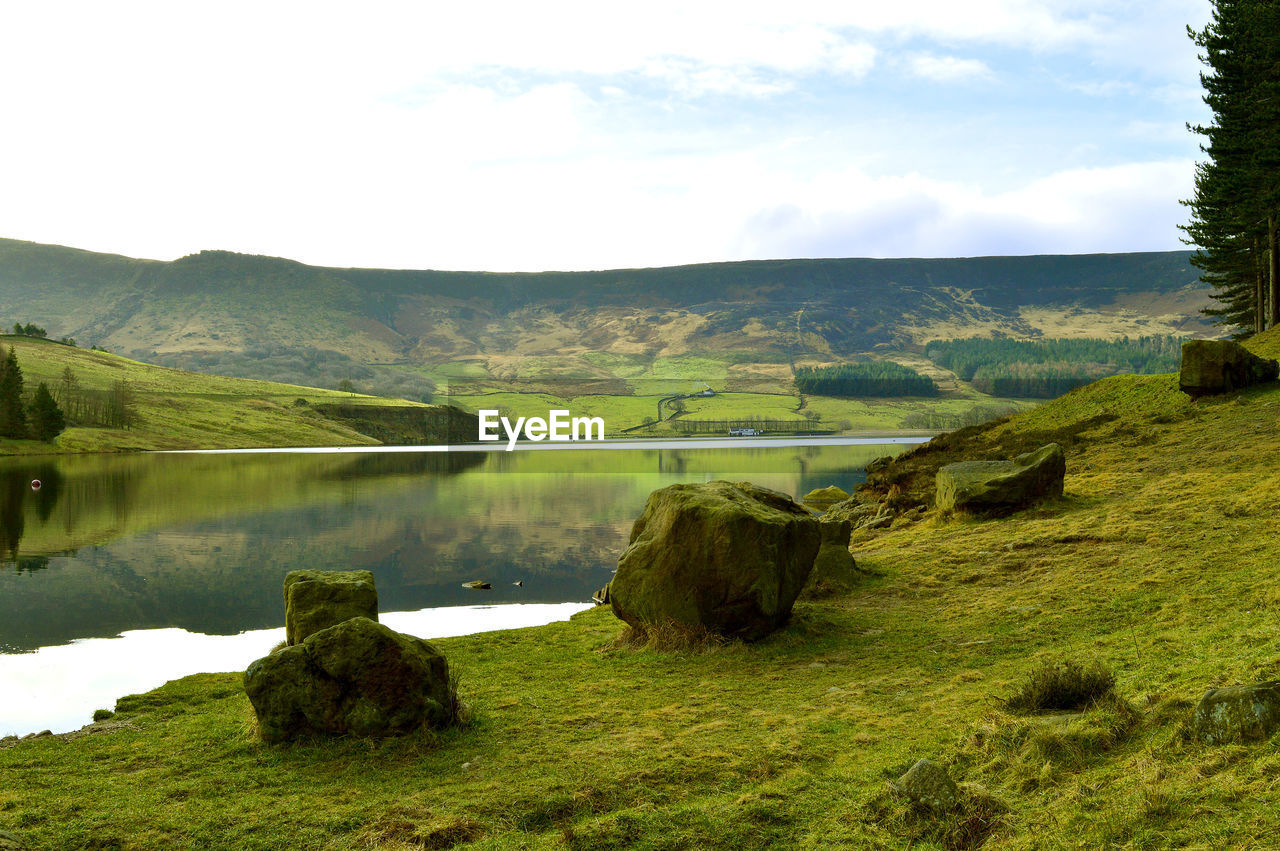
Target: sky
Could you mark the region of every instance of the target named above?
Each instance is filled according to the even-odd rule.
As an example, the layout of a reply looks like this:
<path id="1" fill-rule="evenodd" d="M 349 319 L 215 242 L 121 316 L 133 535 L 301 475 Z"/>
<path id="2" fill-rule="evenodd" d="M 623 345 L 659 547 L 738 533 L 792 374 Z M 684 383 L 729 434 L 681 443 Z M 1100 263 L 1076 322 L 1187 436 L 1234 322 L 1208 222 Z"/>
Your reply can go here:
<path id="1" fill-rule="evenodd" d="M 792 257 L 924 257 L 1177 250 L 1200 147 L 1185 124 L 1207 122 L 1198 76 L 1202 67 L 1185 28 L 1208 22 L 1209 0 L 1037 2 L 999 0 L 646 2 L 290 3 L 66 3 L 53 1 L 0 6 L 0 235 L 161 260 L 212 249 L 282 256 L 317 265 L 516 271 L 596 269 Z"/>

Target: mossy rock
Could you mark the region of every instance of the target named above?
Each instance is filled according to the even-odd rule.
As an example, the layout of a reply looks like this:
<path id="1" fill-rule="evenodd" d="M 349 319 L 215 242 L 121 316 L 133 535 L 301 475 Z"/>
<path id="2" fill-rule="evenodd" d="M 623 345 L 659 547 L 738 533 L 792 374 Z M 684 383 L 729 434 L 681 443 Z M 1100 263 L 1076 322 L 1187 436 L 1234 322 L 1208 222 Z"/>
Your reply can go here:
<path id="1" fill-rule="evenodd" d="M 1239 344 L 1225 340 L 1188 340 L 1183 343 L 1179 383 L 1181 391 L 1193 397 L 1231 392 L 1255 384 L 1275 381 L 1280 373 L 1280 364 L 1275 360 L 1258 357 Z"/>
<path id="2" fill-rule="evenodd" d="M 822 511 L 839 502 L 849 499 L 850 494 L 837 486 L 833 485 L 821 488 L 813 489 L 802 498 L 803 504 Z"/>
<path id="3" fill-rule="evenodd" d="M 364 617 L 374 621 L 378 621 L 378 598 L 373 574 L 367 570 L 341 571 L 296 570 L 287 574 L 284 581 L 286 641 L 289 646 L 296 645 L 314 633 L 355 617 Z"/>
<path id="4" fill-rule="evenodd" d="M 812 514 L 785 495 L 747 483 L 716 482 L 673 485 L 653 492 L 633 527 L 629 545 L 620 558 L 618 570 L 609 587 L 610 603 L 618 617 L 638 628 L 668 624 L 751 640 L 761 638 L 784 624 L 813 567 L 822 540 L 818 522 Z"/>
<path id="5" fill-rule="evenodd" d="M 936 476 L 936 504 L 939 510 L 983 513 L 1003 513 L 1027 507 L 1038 501 L 1062 495 L 1065 470 L 1065 456 L 1060 445 L 1051 443 L 1033 452 L 1024 453 L 1011 460 L 997 461 L 968 461 L 949 464 L 940 468 Z"/>
<path id="6" fill-rule="evenodd" d="M 1280 682 L 1271 681 L 1261 683 L 1209 690 L 1204 696 L 1193 712 L 1190 726 L 1194 736 L 1207 744 L 1217 745 L 1243 741 L 1267 739 L 1280 725 Z"/>
<path id="7" fill-rule="evenodd" d="M 357 616 L 311 635 L 297 645 L 287 647 L 252 663 L 245 673 L 244 687 L 257 716 L 262 740 L 274 743 L 312 735 L 381 736 L 409 732 L 425 725 L 442 727 L 450 721 L 449 673 L 446 658 L 427 641 L 396 632 L 367 618 Z"/>
<path id="8" fill-rule="evenodd" d="M 921 758 L 908 771 L 893 784 L 894 790 L 925 809 L 938 813 L 944 813 L 955 810 L 960 801 L 960 793 L 956 784 L 942 768 L 927 758 Z"/>
<path id="9" fill-rule="evenodd" d="M 844 575 L 856 568 L 856 563 L 849 550 L 849 543 L 853 525 L 850 520 L 828 520 L 824 519 L 819 523 L 820 535 L 820 548 L 814 564 L 814 572 L 823 575 Z"/>

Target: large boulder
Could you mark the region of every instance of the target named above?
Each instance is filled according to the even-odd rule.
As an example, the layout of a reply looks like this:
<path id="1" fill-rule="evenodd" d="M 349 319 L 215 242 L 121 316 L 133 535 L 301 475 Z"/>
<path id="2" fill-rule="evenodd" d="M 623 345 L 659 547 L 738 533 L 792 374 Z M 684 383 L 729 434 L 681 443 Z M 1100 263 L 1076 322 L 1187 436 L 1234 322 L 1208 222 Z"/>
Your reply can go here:
<path id="1" fill-rule="evenodd" d="M 1193 397 L 1225 393 L 1252 385 L 1276 380 L 1280 372 L 1280 364 L 1275 360 L 1258 357 L 1236 342 L 1222 340 L 1189 340 L 1182 343 L 1179 383 L 1181 391 Z"/>
<path id="2" fill-rule="evenodd" d="M 293 646 L 288 646 L 252 663 L 245 672 L 244 687 L 256 713 L 262 738 L 268 742 L 279 742 L 310 735 L 382 736 L 412 731 L 424 725 L 443 726 L 451 721 L 448 665 L 444 656 L 425 640 L 396 632 L 365 617 L 356 617 L 315 633 Z"/>
<path id="3" fill-rule="evenodd" d="M 1270 681 L 1255 684 L 1216 689 L 1207 692 L 1193 712 L 1190 727 L 1194 736 L 1207 744 L 1216 745 L 1242 741 L 1267 739 L 1280 725 L 1280 682 Z"/>
<path id="4" fill-rule="evenodd" d="M 355 617 L 363 617 L 378 621 L 378 598 L 373 574 L 368 570 L 336 571 L 296 570 L 287 574 L 284 581 L 286 629 L 286 641 L 288 645 L 296 645 L 314 633 Z"/>
<path id="5" fill-rule="evenodd" d="M 629 545 L 620 557 L 617 572 L 609 587 L 610 602 L 616 615 L 635 627 L 671 624 L 754 641 L 783 625 L 813 566 L 821 541 L 818 519 L 786 495 L 747 483 L 716 482 L 677 484 L 652 492 L 632 531 Z"/>
<path id="6" fill-rule="evenodd" d="M 936 474 L 936 503 L 938 510 L 995 513 L 1017 510 L 1042 499 L 1062 496 L 1065 470 L 1065 457 L 1062 449 L 1057 443 L 1051 443 L 1033 452 L 1025 453 L 1011 460 L 958 462 L 941 467 Z"/>

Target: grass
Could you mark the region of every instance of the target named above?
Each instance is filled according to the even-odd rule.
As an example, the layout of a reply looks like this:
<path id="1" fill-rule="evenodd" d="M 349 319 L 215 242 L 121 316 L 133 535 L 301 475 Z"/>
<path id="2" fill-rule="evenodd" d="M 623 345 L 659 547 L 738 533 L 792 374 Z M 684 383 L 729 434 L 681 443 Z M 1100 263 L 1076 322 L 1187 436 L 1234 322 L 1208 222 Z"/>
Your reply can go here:
<path id="1" fill-rule="evenodd" d="M 268 748 L 255 740 L 239 673 L 194 675 L 120 704 L 113 732 L 67 740 L 37 738 L 0 751 L 0 825 L 37 847 L 244 848 L 767 848 L 1061 848 L 1268 847 L 1280 801 L 1280 736 L 1252 746 L 1207 747 L 1178 734 L 1191 708 L 1208 688 L 1280 676 L 1279 594 L 1274 585 L 1274 507 L 1280 500 L 1280 479 L 1271 474 L 1280 446 L 1280 386 L 1189 402 L 1168 376 L 1111 378 L 968 436 L 976 454 L 1010 450 L 1048 433 L 1070 434 L 1065 497 L 999 521 L 937 517 L 856 533 L 852 548 L 863 573 L 847 592 L 801 597 L 789 626 L 763 641 L 675 651 L 619 643 L 624 627 L 605 606 L 546 627 L 441 640 L 473 712 L 470 728 L 378 741 L 347 739 Z M 1016 715 L 1001 704 L 1044 664 L 1072 658 L 1101 660 L 1114 675 L 1114 691 L 1066 715 Z M 935 760 L 962 786 L 962 808 L 941 818 L 925 818 L 885 790 L 921 756 Z M 954 438 L 943 454 L 959 458 L 965 450 Z"/>
<path id="2" fill-rule="evenodd" d="M 67 366 L 71 368 L 83 389 L 108 389 L 117 381 L 127 381 L 137 400 L 137 423 L 128 429 L 71 426 L 52 442 L 0 440 L 0 454 L 28 454 L 200 448 L 236 448 L 270 446 L 372 445 L 379 441 L 318 415 L 310 406 L 327 403 L 378 406 L 419 406 L 415 403 L 270 382 L 214 376 L 154 366 L 103 352 L 81 349 L 34 338 L 0 336 L 0 346 L 15 348 L 28 390 L 43 380 L 54 390 Z"/>

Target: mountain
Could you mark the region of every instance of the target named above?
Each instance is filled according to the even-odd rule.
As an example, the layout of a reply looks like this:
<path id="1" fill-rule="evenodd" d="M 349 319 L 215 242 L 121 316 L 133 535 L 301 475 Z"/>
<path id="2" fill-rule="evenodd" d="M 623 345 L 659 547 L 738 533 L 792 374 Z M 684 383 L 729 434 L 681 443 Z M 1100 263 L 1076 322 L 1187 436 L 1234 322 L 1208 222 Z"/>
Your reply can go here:
<path id="1" fill-rule="evenodd" d="M 1198 313 L 1210 300 L 1185 252 L 932 259 L 814 259 L 753 261 L 587 272 L 498 273 L 322 268 L 279 258 L 207 250 L 168 263 L 13 240 L 0 240 L 0 320 L 38 323 L 51 333 L 168 365 L 333 386 L 340 377 L 353 378 L 361 388 L 393 393 L 396 380 L 407 398 L 426 398 L 442 363 L 498 377 L 550 372 L 595 377 L 616 375 L 618 364 L 652 363 L 656 358 L 703 356 L 770 363 L 840 359 L 862 352 L 911 350 L 932 339 L 990 335 L 1101 336 L 1214 333 Z"/>

